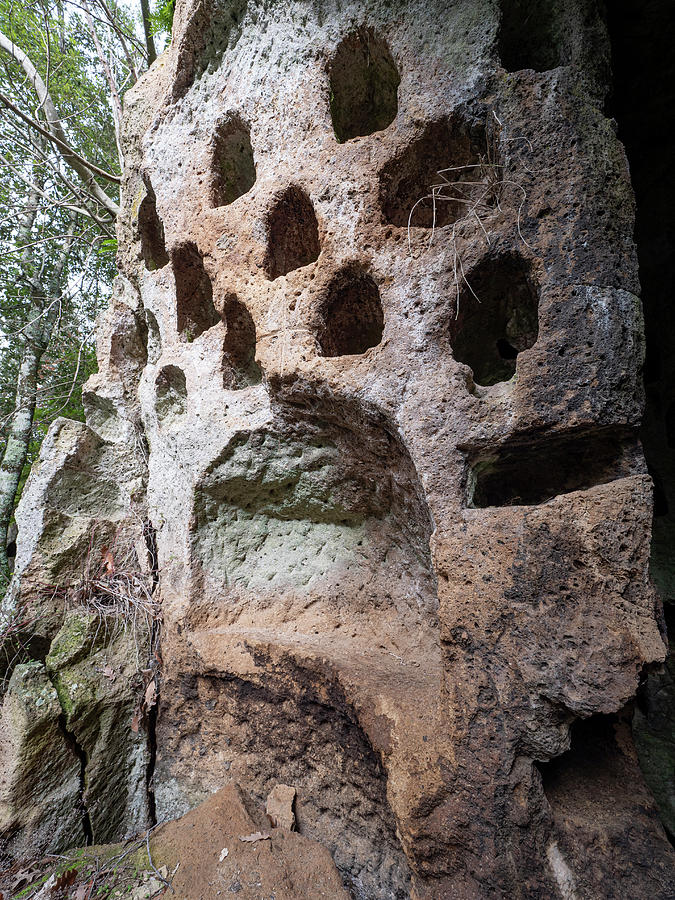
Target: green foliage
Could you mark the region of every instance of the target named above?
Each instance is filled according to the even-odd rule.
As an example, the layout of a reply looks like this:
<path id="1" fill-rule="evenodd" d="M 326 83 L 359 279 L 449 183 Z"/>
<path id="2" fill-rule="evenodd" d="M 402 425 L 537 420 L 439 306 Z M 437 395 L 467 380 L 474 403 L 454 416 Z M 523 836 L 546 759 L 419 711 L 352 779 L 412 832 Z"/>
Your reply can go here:
<path id="1" fill-rule="evenodd" d="M 0 104 L 0 461 L 4 454 L 7 435 L 16 407 L 17 376 L 29 341 L 36 342 L 36 323 L 44 323 L 45 344 L 38 373 L 35 411 L 26 462 L 19 482 L 18 498 L 51 421 L 60 416 L 83 420 L 82 385 L 95 370 L 94 319 L 110 297 L 117 248 L 113 213 L 95 200 L 62 157 L 60 151 Z M 81 5 L 57 0 L 0 0 L 0 31 L 28 56 L 48 88 L 69 142 L 81 156 L 108 172 L 120 171 L 110 85 L 96 47 L 101 47 L 120 98 L 145 66 L 143 41 L 137 34 L 136 17 L 119 0 L 106 0 L 105 4 L 90 2 L 96 41 Z M 20 64 L 8 52 L 0 52 L 0 90 L 25 114 L 47 126 L 45 110 Z M 157 12 L 158 30 L 166 30 L 173 12 L 163 2 Z M 95 184 L 117 204 L 118 187 L 97 176 Z M 108 13 L 114 19 L 117 31 L 105 23 Z"/>
<path id="2" fill-rule="evenodd" d="M 171 34 L 175 9 L 175 0 L 159 0 L 151 14 L 151 22 L 153 34 L 156 35 Z"/>

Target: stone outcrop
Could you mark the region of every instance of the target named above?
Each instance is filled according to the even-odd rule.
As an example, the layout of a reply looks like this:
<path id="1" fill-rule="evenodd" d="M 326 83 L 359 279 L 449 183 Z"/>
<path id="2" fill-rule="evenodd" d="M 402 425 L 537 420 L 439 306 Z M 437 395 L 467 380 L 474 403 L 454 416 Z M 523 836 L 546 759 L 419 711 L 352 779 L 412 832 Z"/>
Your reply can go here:
<path id="1" fill-rule="evenodd" d="M 350 900 L 328 850 L 306 837 L 280 828 L 272 828 L 262 811 L 236 783 L 232 782 L 182 817 L 158 829 L 153 835 L 151 853 L 158 866 L 161 861 L 169 872 L 176 871 L 170 882 L 177 900 L 200 900 L 219 895 L 235 894 L 242 900 L 254 900 L 272 896 L 278 900 Z"/>
<path id="2" fill-rule="evenodd" d="M 549 1 L 532 17 L 521 2 L 284 2 L 179 2 L 171 49 L 126 97 L 126 161 L 118 291 L 102 324 L 98 374 L 86 389 L 87 424 L 57 423 L 22 500 L 13 597 L 40 611 L 44 641 L 54 640 L 46 668 L 56 686 L 97 671 L 97 643 L 57 667 L 64 585 L 80 585 L 74 599 L 100 605 L 99 590 L 82 590 L 82 558 L 104 568 L 92 581 L 109 586 L 125 572 L 162 622 L 140 629 L 141 662 L 108 644 L 126 690 L 95 683 L 65 716 L 88 773 L 105 773 L 111 751 L 123 756 L 128 809 L 105 838 L 182 814 L 233 780 L 262 804 L 276 784 L 294 786 L 296 830 L 328 848 L 348 890 L 360 898 L 668 897 L 675 859 L 640 773 L 626 720 L 645 669 L 666 658 L 657 597 L 648 576 L 652 491 L 637 433 L 643 402 L 640 374 L 644 351 L 633 228 L 633 199 L 626 159 L 604 110 L 610 57 L 604 24 L 593 0 Z M 29 824 L 17 817 L 13 768 L 4 800 L 14 811 L 11 849 L 20 846 Z M 83 802 L 93 825 L 88 781 L 63 814 Z M 5 703 L 30 705 L 17 684 Z M 97 813 L 104 818 L 108 792 L 99 790 Z M 38 847 L 53 849 L 61 839 L 43 837 Z M 105 744 L 109 723 L 119 742 Z"/>

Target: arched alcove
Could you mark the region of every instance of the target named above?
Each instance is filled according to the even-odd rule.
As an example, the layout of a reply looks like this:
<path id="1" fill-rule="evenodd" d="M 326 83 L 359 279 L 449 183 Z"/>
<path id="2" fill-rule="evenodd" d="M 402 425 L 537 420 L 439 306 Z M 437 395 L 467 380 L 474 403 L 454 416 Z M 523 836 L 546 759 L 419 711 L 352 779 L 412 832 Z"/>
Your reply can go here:
<path id="1" fill-rule="evenodd" d="M 218 125 L 212 140 L 210 155 L 210 199 L 213 207 L 229 205 L 252 188 L 256 180 L 256 170 L 249 128 L 238 115 L 234 114 L 229 116 Z"/>
<path id="2" fill-rule="evenodd" d="M 458 115 L 428 123 L 424 130 L 382 168 L 379 178 L 379 194 L 383 220 L 386 224 L 429 228 L 449 225 L 466 214 L 470 204 L 484 194 L 490 177 L 494 177 L 494 170 L 485 160 L 487 149 L 485 124 L 468 122 Z M 434 186 L 443 184 L 444 179 L 448 182 L 438 194 L 435 203 L 432 199 Z"/>
<path id="3" fill-rule="evenodd" d="M 291 185 L 275 198 L 267 218 L 267 250 L 264 265 L 268 278 L 272 280 L 313 262 L 318 258 L 320 251 L 318 224 L 312 203 L 306 192 L 297 185 Z"/>
<path id="4" fill-rule="evenodd" d="M 385 128 L 396 118 L 398 107 L 397 94 L 400 76 L 386 41 L 371 28 L 361 27 L 347 35 L 339 44 L 328 65 L 328 72 L 330 84 L 330 106 L 333 125 L 337 141 L 343 142 L 355 137 L 369 135 Z"/>
<path id="5" fill-rule="evenodd" d="M 169 256 L 166 249 L 163 223 L 158 214 L 156 204 L 156 197 L 149 179 L 146 179 L 146 195 L 140 205 L 138 212 L 138 235 L 141 245 L 141 253 L 146 269 L 152 271 L 164 267 L 169 261 Z"/>
<path id="6" fill-rule="evenodd" d="M 168 365 L 162 368 L 155 379 L 156 395 L 156 413 L 161 425 L 166 426 L 170 425 L 185 414 L 187 410 L 187 391 L 185 374 L 178 366 Z"/>
<path id="7" fill-rule="evenodd" d="M 151 311 L 146 309 L 145 316 L 147 327 L 147 361 L 151 364 L 156 364 L 160 357 L 161 353 L 161 338 L 159 326 L 156 317 Z"/>
<path id="8" fill-rule="evenodd" d="M 188 242 L 176 248 L 172 253 L 172 262 L 176 287 L 177 329 L 181 339 L 190 342 L 219 322 L 220 318 L 214 307 L 211 281 L 204 267 L 203 259 L 194 243 Z"/>
<path id="9" fill-rule="evenodd" d="M 330 357 L 361 354 L 370 348 L 376 346 L 381 342 L 384 326 L 384 317 L 378 287 L 372 277 L 358 266 L 352 266 L 338 273 L 330 283 L 321 310 L 322 322 L 318 337 L 322 355 Z"/>
<path id="10" fill-rule="evenodd" d="M 223 374 L 224 388 L 231 390 L 241 389 L 260 383 L 262 379 L 262 372 L 255 360 L 256 344 L 256 333 L 255 324 L 249 310 L 233 295 L 226 300 L 223 316 L 226 326 L 226 335 L 224 343 Z"/>

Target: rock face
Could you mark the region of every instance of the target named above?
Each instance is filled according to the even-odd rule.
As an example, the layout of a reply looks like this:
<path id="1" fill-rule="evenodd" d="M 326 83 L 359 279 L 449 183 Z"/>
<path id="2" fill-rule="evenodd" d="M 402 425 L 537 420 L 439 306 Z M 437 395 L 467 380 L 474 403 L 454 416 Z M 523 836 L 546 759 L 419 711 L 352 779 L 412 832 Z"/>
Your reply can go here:
<path id="1" fill-rule="evenodd" d="M 126 573 L 161 612 L 161 652 L 156 649 L 157 624 L 142 632 L 138 685 L 132 677 L 131 652 L 116 658 L 126 691 L 93 687 L 66 717 L 88 770 L 103 772 L 110 753 L 92 725 L 114 720 L 129 805 L 116 832 L 180 815 L 232 780 L 262 803 L 278 783 L 295 788 L 295 828 L 328 848 L 347 888 L 360 899 L 668 897 L 675 859 L 636 763 L 626 716 L 646 666 L 666 658 L 657 597 L 648 577 L 652 487 L 636 435 L 642 409 L 643 339 L 634 244 L 632 190 L 623 150 L 603 112 L 610 61 L 604 25 L 592 0 L 547 1 L 538 16 L 517 0 L 443 2 L 192 2 L 178 3 L 172 48 L 126 98 L 126 162 L 118 290 L 101 328 L 100 373 L 87 385 L 87 425 L 55 425 L 21 503 L 13 598 L 40 610 L 45 641 L 54 638 L 62 620 L 62 594 L 45 586 L 77 583 L 90 608 L 99 595 L 78 582 L 82 558 L 101 560 L 104 586 Z M 46 661 L 55 683 L 96 671 L 94 641 L 81 658 L 53 667 L 59 640 Z M 11 848 L 20 847 L 28 825 L 15 811 Z M 143 795 L 138 735 L 148 741 Z M 18 795 L 10 772 L 7 804 Z"/>
<path id="2" fill-rule="evenodd" d="M 170 873 L 179 865 L 171 882 L 177 900 L 210 900 L 213 896 L 235 894 L 242 900 L 259 900 L 270 897 L 280 900 L 350 900 L 328 850 L 305 837 L 280 828 L 271 828 L 270 823 L 245 792 L 233 781 L 179 819 L 159 828 L 153 835 L 151 852 L 154 861 L 163 863 Z"/>

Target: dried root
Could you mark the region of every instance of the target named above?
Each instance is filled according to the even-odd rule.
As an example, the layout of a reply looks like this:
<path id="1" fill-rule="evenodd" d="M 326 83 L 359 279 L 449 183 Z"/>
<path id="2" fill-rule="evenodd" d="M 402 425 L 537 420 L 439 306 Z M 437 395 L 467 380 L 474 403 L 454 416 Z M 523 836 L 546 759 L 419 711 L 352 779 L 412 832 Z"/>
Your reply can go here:
<path id="1" fill-rule="evenodd" d="M 445 168 L 437 171 L 439 182 L 430 186 L 430 193 L 418 199 L 411 209 L 408 218 L 408 249 L 413 256 L 412 235 L 415 210 L 423 204 L 432 203 L 432 224 L 427 249 L 432 246 L 436 233 L 437 209 L 440 204 L 450 203 L 464 207 L 466 211 L 452 224 L 449 235 L 453 261 L 453 272 L 456 295 L 455 317 L 458 318 L 461 289 L 465 285 L 477 301 L 481 302 L 466 277 L 461 252 L 461 243 L 469 233 L 473 236 L 475 223 L 479 226 L 483 238 L 490 247 L 490 239 L 485 223 L 495 212 L 502 213 L 508 204 L 517 211 L 516 227 L 520 240 L 529 247 L 521 231 L 521 217 L 527 198 L 526 191 L 518 181 L 504 178 L 504 166 L 498 162 L 498 150 L 500 142 L 514 142 L 525 144 L 531 151 L 532 145 L 526 137 L 507 138 L 503 134 L 503 125 L 493 110 L 486 128 L 486 151 L 476 163 Z M 509 189 L 516 193 L 517 207 L 507 199 Z M 523 162 L 524 170 L 531 172 Z"/>

